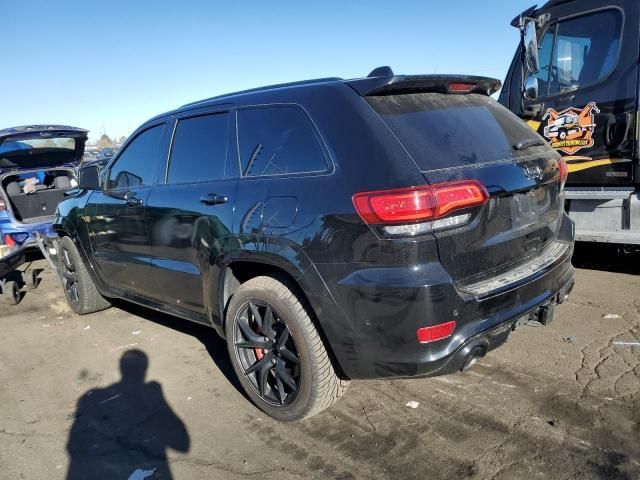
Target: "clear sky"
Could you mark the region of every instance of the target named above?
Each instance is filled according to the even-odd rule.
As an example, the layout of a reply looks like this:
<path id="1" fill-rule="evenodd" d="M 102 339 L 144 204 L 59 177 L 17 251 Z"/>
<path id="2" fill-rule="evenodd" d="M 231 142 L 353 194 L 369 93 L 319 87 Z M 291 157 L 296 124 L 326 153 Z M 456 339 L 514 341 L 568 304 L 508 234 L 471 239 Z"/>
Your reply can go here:
<path id="1" fill-rule="evenodd" d="M 2 34 L 0 88 L 0 128 L 33 123 L 59 123 L 88 128 L 94 140 L 104 131 L 113 138 L 130 134 L 137 126 L 150 117 L 183 104 L 222 93 L 275 83 L 329 76 L 352 78 L 366 76 L 375 66 L 390 65 L 396 73 L 466 73 L 504 78 L 518 41 L 518 31 L 509 25 L 510 20 L 536 0 L 494 0 L 482 2 L 476 0 L 316 1 L 174 1 L 118 0 L 102 1 L 0 0 L 0 30 Z"/>

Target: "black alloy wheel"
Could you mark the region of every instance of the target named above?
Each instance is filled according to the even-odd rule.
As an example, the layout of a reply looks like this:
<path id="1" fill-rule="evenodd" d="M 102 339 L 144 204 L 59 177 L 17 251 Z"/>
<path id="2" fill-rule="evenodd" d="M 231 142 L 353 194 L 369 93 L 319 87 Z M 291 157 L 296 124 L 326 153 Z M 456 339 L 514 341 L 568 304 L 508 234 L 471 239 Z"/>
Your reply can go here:
<path id="1" fill-rule="evenodd" d="M 236 357 L 245 376 L 256 393 L 266 402 L 274 406 L 287 406 L 294 401 L 300 388 L 300 361 L 297 348 L 291 332 L 281 317 L 272 307 L 263 301 L 252 299 L 242 305 L 238 311 L 233 334 L 233 341 Z"/>
<path id="2" fill-rule="evenodd" d="M 68 249 L 63 247 L 61 253 L 61 271 L 63 286 L 68 298 L 72 303 L 77 304 L 80 299 L 79 293 L 78 276 L 72 257 Z"/>

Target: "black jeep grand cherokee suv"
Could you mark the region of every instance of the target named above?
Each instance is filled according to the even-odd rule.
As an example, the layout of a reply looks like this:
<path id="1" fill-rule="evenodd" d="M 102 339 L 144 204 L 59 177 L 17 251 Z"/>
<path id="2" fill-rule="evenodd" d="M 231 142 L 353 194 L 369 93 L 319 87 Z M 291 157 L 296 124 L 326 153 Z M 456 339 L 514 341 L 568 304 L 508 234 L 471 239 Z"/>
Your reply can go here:
<path id="1" fill-rule="evenodd" d="M 81 186 L 59 205 L 54 227 L 59 236 L 47 250 L 55 252 L 67 299 L 75 312 L 82 314 L 109 307 L 109 298 L 121 298 L 214 327 L 227 341 L 232 363 L 249 397 L 266 413 L 282 421 L 306 418 L 327 408 L 343 394 L 350 379 L 437 375 L 459 371 L 503 342 L 517 324 L 533 317 L 545 324 L 552 318 L 554 305 L 564 299 L 573 285 L 573 224 L 563 211 L 563 187 L 567 168 L 558 155 L 516 117 L 488 96 L 500 86 L 498 81 L 481 77 L 439 76 L 396 76 L 385 66 L 365 78 L 353 80 L 330 78 L 261 88 L 199 101 L 154 118 L 140 127 L 98 176 L 95 166 L 81 171 Z"/>

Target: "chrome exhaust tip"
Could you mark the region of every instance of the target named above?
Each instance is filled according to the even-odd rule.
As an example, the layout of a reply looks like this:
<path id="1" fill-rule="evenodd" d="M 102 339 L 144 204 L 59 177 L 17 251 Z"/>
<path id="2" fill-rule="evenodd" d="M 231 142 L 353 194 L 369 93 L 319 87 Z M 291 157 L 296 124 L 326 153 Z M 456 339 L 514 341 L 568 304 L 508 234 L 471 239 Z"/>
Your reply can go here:
<path id="1" fill-rule="evenodd" d="M 474 347 L 466 357 L 461 367 L 461 371 L 465 372 L 471 368 L 477 363 L 480 358 L 484 357 L 485 353 L 485 349 L 479 346 Z"/>

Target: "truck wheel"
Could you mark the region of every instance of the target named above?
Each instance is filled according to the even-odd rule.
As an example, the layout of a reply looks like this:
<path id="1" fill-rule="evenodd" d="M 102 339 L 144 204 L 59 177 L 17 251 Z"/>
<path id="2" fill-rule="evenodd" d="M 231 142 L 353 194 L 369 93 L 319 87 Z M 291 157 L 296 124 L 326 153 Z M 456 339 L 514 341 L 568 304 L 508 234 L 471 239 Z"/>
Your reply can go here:
<path id="1" fill-rule="evenodd" d="M 567 134 L 565 131 L 561 131 L 559 134 L 559 136 L 560 140 L 564 140 L 566 138 Z"/>
<path id="2" fill-rule="evenodd" d="M 285 283 L 274 278 L 262 276 L 250 280 L 241 285 L 230 300 L 226 315 L 225 330 L 229 352 L 234 369 L 246 393 L 256 406 L 270 416 L 281 421 L 293 421 L 311 417 L 332 405 L 343 395 L 350 381 L 342 379 L 337 375 L 325 346 L 302 301 Z"/>
<path id="3" fill-rule="evenodd" d="M 39 270 L 37 269 L 30 269 L 28 275 L 25 271 L 24 278 L 24 283 L 28 285 L 30 288 L 35 289 L 39 286 L 40 281 L 39 274 Z"/>
<path id="4" fill-rule="evenodd" d="M 110 302 L 99 293 L 88 272 L 73 241 L 68 237 L 63 237 L 60 241 L 60 271 L 62 278 L 63 289 L 69 305 L 75 313 L 81 315 L 96 312 L 110 307 Z"/>
<path id="5" fill-rule="evenodd" d="M 15 281 L 6 281 L 4 285 L 3 292 L 4 296 L 8 303 L 16 305 L 20 303 L 22 296 L 20 285 Z"/>

